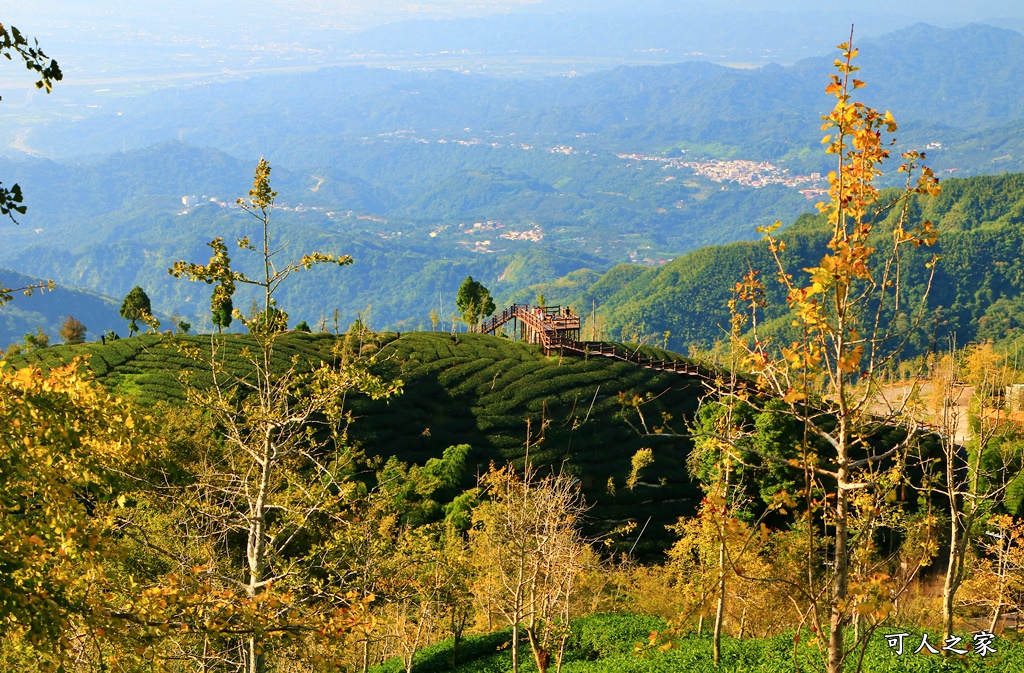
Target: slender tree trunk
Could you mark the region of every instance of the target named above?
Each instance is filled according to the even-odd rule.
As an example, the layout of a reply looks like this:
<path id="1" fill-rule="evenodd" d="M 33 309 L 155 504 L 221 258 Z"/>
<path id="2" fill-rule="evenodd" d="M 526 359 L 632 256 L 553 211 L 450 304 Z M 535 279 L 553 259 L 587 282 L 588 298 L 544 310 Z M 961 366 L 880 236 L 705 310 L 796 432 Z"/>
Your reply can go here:
<path id="1" fill-rule="evenodd" d="M 266 522 L 267 500 L 269 496 L 274 447 L 270 429 L 267 428 L 264 433 L 260 481 L 256 496 L 249 513 L 249 530 L 247 544 L 247 554 L 249 582 L 247 588 L 247 593 L 250 598 L 255 598 L 260 591 L 266 568 Z M 262 644 L 254 637 L 249 637 L 246 648 L 246 673 L 264 673 L 266 666 L 265 656 L 262 651 Z"/>
<path id="2" fill-rule="evenodd" d="M 492 578 L 488 575 L 487 584 L 487 629 L 488 633 L 494 633 L 493 616 L 493 593 L 494 591 Z"/>
<path id="3" fill-rule="evenodd" d="M 512 649 L 513 669 L 513 673 L 519 673 L 519 657 L 520 623 L 522 619 L 523 601 L 523 580 L 525 572 L 524 565 L 525 559 L 521 557 L 515 599 L 513 615 Z"/>
<path id="4" fill-rule="evenodd" d="M 1002 609 L 1004 604 L 1005 592 L 1007 581 L 1007 573 L 1009 572 L 1006 561 L 1006 556 L 1009 552 L 1010 541 L 1006 540 L 1004 549 L 1004 543 L 1000 541 L 999 555 L 997 562 L 999 571 L 998 576 L 999 581 L 997 599 L 988 631 L 994 634 L 1002 613 Z"/>
<path id="5" fill-rule="evenodd" d="M 561 614 L 566 629 L 563 633 L 558 646 L 556 664 L 556 673 L 561 673 L 562 669 L 567 642 L 571 632 L 569 629 L 571 610 L 571 599 L 574 582 L 573 574 L 577 567 L 574 563 L 569 570 L 570 573 L 568 581 Z"/>
<path id="6" fill-rule="evenodd" d="M 262 651 L 260 642 L 255 638 L 250 637 L 247 641 L 246 646 L 246 667 L 247 673 L 262 673 L 265 669 L 266 662 L 264 653 Z"/>
<path id="7" fill-rule="evenodd" d="M 512 637 L 512 653 L 513 673 L 519 673 L 519 626 L 518 621 L 513 624 Z"/>
<path id="8" fill-rule="evenodd" d="M 458 662 L 458 654 L 467 617 L 465 612 L 458 616 L 453 611 L 452 622 L 453 646 L 450 658 L 451 668 L 455 668 Z M 488 624 L 490 628 L 490 602 L 488 597 Z"/>
<path id="9" fill-rule="evenodd" d="M 557 653 L 556 664 L 556 673 L 561 673 L 563 665 L 564 657 L 568 639 L 568 635 L 561 637 Z"/>
<path id="10" fill-rule="evenodd" d="M 1000 568 L 998 594 L 989 628 L 989 632 L 994 633 L 1000 619 L 1004 602 L 1006 579 L 1005 575 L 1006 569 L 1003 565 L 1002 559 L 999 559 Z"/>
<path id="11" fill-rule="evenodd" d="M 727 463 L 724 472 L 724 485 L 722 492 L 723 503 L 718 524 L 719 543 L 717 604 L 713 638 L 713 659 L 716 667 L 720 665 L 721 651 L 721 636 L 724 622 L 726 593 L 726 533 L 725 518 L 728 512 L 727 500 L 729 496 L 730 472 L 729 465 Z"/>
<path id="12" fill-rule="evenodd" d="M 850 461 L 849 450 L 851 437 L 850 414 L 846 392 L 846 382 L 841 367 L 836 380 L 837 418 L 838 422 L 836 442 L 837 461 L 834 570 L 832 595 L 830 609 L 830 629 L 827 652 L 828 656 L 827 673 L 844 673 L 844 622 L 848 595 L 849 565 L 848 533 Z M 837 363 L 842 363 L 848 354 L 846 339 L 848 327 L 844 308 L 848 306 L 849 287 L 837 289 L 836 302 L 838 317 L 834 357 Z"/>
<path id="13" fill-rule="evenodd" d="M 848 561 L 848 502 L 846 457 L 842 454 L 838 472 L 837 489 L 835 554 L 834 559 L 834 582 L 831 606 L 827 669 L 828 673 L 843 673 L 845 603 L 847 599 L 849 566 Z"/>
<path id="14" fill-rule="evenodd" d="M 1003 588 L 1001 585 L 997 604 L 994 610 L 989 629 L 989 632 L 994 633 L 1002 615 L 1003 599 Z"/>
<path id="15" fill-rule="evenodd" d="M 720 524 L 719 537 L 718 595 L 713 638 L 713 660 L 716 667 L 720 665 L 721 651 L 721 638 L 725 609 L 726 577 L 725 573 L 726 557 L 726 548 L 724 526 Z"/>
<path id="16" fill-rule="evenodd" d="M 955 502 L 950 504 L 953 511 L 950 529 L 950 555 L 947 566 L 943 588 L 943 638 L 944 642 L 952 633 L 954 613 L 955 595 L 960 583 L 960 567 L 962 556 L 959 523 Z M 955 493 L 951 493 L 951 497 L 955 498 Z"/>
<path id="17" fill-rule="evenodd" d="M 942 416 L 944 433 L 943 446 L 946 462 L 946 493 L 949 498 L 950 514 L 950 552 L 943 587 L 943 637 L 944 641 L 952 634 L 956 593 L 962 581 L 966 550 L 966 536 L 964 531 L 970 528 L 970 523 L 958 504 L 959 489 L 956 478 L 956 464 L 957 460 L 955 436 L 958 425 L 957 412 L 951 412 L 956 372 L 955 361 L 955 348 L 951 346 L 950 353 L 950 365 L 944 385 Z M 965 510 L 969 503 L 965 497 L 963 504 Z"/>
<path id="18" fill-rule="evenodd" d="M 408 655 L 407 661 L 405 669 L 407 673 L 411 673 L 414 663 L 415 655 L 418 651 L 420 642 L 423 632 L 424 625 L 428 617 L 429 609 L 429 603 L 422 608 L 411 651 Z"/>

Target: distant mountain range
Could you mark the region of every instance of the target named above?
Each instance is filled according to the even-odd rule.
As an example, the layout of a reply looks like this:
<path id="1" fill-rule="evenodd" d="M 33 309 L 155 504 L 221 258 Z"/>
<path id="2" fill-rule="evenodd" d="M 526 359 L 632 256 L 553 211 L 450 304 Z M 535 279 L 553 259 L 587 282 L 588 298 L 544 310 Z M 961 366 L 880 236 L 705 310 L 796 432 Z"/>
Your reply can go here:
<path id="1" fill-rule="evenodd" d="M 832 55 L 745 70 L 699 62 L 624 68 L 572 78 L 514 79 L 442 71 L 422 72 L 341 68 L 176 89 L 118 101 L 118 108 L 89 113 L 81 121 L 40 123 L 25 128 L 21 143 L 60 160 L 21 156 L 6 163 L 2 179 L 23 185 L 30 210 L 19 225 L 0 226 L 0 265 L 118 298 L 138 283 L 148 289 L 159 311 L 187 313 L 200 328 L 209 302 L 207 288 L 171 280 L 165 270 L 175 260 L 205 261 L 207 240 L 242 235 L 245 226 L 230 204 L 248 192 L 257 156 L 269 157 L 280 204 L 278 234 L 292 249 L 352 253 L 358 263 L 330 277 L 312 274 L 291 287 L 286 306 L 293 319 L 315 323 L 339 310 L 345 324 L 362 312 L 376 327 L 425 328 L 431 308 L 450 321 L 455 290 L 467 274 L 484 282 L 500 301 L 531 300 L 540 286 L 591 307 L 606 301 L 609 327 L 638 326 L 706 342 L 717 321 L 705 320 L 695 329 L 662 315 L 682 303 L 705 305 L 682 295 L 632 316 L 630 291 L 643 291 L 653 301 L 649 285 L 630 285 L 635 276 L 667 283 L 682 256 L 703 246 L 753 238 L 756 225 L 795 219 L 813 206 L 813 189 L 830 166 L 818 143 L 820 116 L 831 104 L 822 90 L 832 69 Z M 980 24 L 949 30 L 920 25 L 860 43 L 864 101 L 892 110 L 901 123 L 899 147 L 926 148 L 929 163 L 945 177 L 1024 170 L 1024 92 L 1008 83 L 1024 65 L 1024 35 Z M 726 164 L 715 177 L 711 162 L 741 160 L 774 164 Z M 772 172 L 774 182 L 750 178 L 756 171 Z M 647 265 L 624 273 L 616 264 L 632 262 Z"/>
<path id="2" fill-rule="evenodd" d="M 214 83 L 119 100 L 116 107 L 89 113 L 82 121 L 30 125 L 22 144 L 53 156 L 101 154 L 175 139 L 218 148 L 240 157 L 265 155 L 296 170 L 328 162 L 339 142 L 357 142 L 408 129 L 431 141 L 447 136 L 483 139 L 512 134 L 526 142 L 558 142 L 649 151 L 679 147 L 699 153 L 714 144 L 750 159 L 795 159 L 803 151 L 815 147 L 818 118 L 828 104 L 822 92 L 835 54 L 825 53 L 787 67 L 771 65 L 746 71 L 697 61 L 663 66 L 625 67 L 575 78 L 511 79 L 444 71 L 416 72 L 358 68 L 329 68 L 311 73 L 253 77 L 240 81 Z M 860 74 L 870 85 L 861 93 L 874 107 L 891 109 L 916 141 L 922 135 L 952 144 L 963 134 L 1024 119 L 1024 93 L 1008 85 L 1024 61 L 1024 35 L 980 24 L 948 31 L 923 24 L 861 43 Z M 979 172 L 979 166 L 960 166 L 961 170 Z"/>
<path id="3" fill-rule="evenodd" d="M 384 145 L 376 160 L 393 160 L 417 191 L 407 194 L 329 169 L 304 174 L 274 167 L 271 181 L 280 194 L 274 221 L 275 239 L 289 244 L 286 253 L 314 250 L 353 255 L 357 264 L 329 275 L 316 271 L 295 280 L 286 307 L 292 317 L 312 324 L 340 309 L 345 326 L 360 312 L 377 327 L 426 328 L 432 308 L 450 323 L 456 289 L 468 274 L 483 280 L 501 299 L 532 284 L 554 280 L 580 268 L 606 270 L 619 258 L 671 258 L 672 251 L 735 238 L 730 232 L 800 212 L 807 199 L 785 188 L 721 190 L 717 184 L 679 179 L 665 184 L 663 172 L 633 170 L 611 152 L 592 158 L 480 148 L 468 157 L 434 145 L 433 160 L 402 166 L 403 148 Z M 219 151 L 172 143 L 70 166 L 38 159 L 9 164 L 9 177 L 25 187 L 30 210 L 17 225 L 0 226 L 0 264 L 121 299 L 135 284 L 143 286 L 163 313 L 182 312 L 200 329 L 208 315 L 209 287 L 173 280 L 166 271 L 176 260 L 205 261 L 211 253 L 204 243 L 219 236 L 229 241 L 253 233 L 250 218 L 241 214 L 233 203 L 250 188 L 253 166 Z M 235 305 L 246 311 L 250 298 L 241 291 Z M 245 254 L 231 252 L 237 266 L 246 269 Z M 560 166 L 570 166 L 574 174 L 559 175 Z M 695 226 L 702 220 L 730 226 Z M 361 169 L 355 152 L 349 166 Z M 648 227 L 652 214 L 659 226 Z"/>

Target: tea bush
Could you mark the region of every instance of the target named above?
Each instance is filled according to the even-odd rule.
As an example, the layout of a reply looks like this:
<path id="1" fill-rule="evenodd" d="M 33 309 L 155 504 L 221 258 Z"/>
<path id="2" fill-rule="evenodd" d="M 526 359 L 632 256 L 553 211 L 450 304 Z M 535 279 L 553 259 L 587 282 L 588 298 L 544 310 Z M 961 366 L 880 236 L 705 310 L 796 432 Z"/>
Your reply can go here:
<path id="1" fill-rule="evenodd" d="M 664 525 L 695 511 L 700 495 L 683 468 L 689 445 L 688 440 L 661 438 L 654 445 L 625 423 L 618 394 L 659 397 L 648 413 L 657 421 L 663 410 L 675 416 L 693 413 L 704 387 L 696 380 L 598 356 L 545 356 L 539 347 L 486 335 L 413 332 L 380 337 L 386 345 L 381 355 L 380 374 L 404 380 L 404 394 L 385 402 L 352 397 L 346 402 L 357 419 L 349 434 L 371 455 L 398 456 L 401 460 L 421 463 L 453 444 L 467 443 L 474 447 L 467 487 L 472 485 L 477 466 L 523 460 L 526 449 L 526 421 L 531 421 L 531 457 L 536 463 L 568 468 L 580 477 L 588 502 L 594 504 L 592 532 L 604 532 L 614 525 L 597 521 L 653 518 L 637 549 L 642 553 L 660 551 L 670 540 Z M 243 351 L 254 344 L 251 335 L 222 335 L 144 335 L 112 341 L 41 349 L 10 359 L 15 366 L 31 363 L 47 368 L 83 355 L 98 381 L 119 394 L 136 397 L 146 405 L 182 401 L 181 372 L 187 372 L 195 386 L 210 385 L 208 362 L 211 339 L 226 368 L 239 377 L 251 371 Z M 334 361 L 333 346 L 345 337 L 331 334 L 286 333 L 277 340 L 275 369 L 282 370 L 295 355 L 303 368 Z M 655 449 L 655 473 L 666 482 L 664 487 L 639 486 L 634 492 L 623 488 L 632 455 L 644 446 Z M 200 350 L 199 358 L 193 360 L 179 350 L 183 346 Z M 610 477 L 619 487 L 614 495 L 606 489 Z M 652 357 L 672 357 L 660 351 L 651 351 Z M 628 550 L 636 537 L 621 542 Z"/>

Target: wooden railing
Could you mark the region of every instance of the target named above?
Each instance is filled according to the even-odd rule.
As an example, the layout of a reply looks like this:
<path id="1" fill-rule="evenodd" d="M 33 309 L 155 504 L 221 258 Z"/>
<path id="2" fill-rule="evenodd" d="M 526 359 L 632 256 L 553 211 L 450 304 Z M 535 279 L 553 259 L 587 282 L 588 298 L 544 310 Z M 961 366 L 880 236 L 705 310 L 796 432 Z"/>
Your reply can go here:
<path id="1" fill-rule="evenodd" d="M 643 355 L 637 351 L 633 351 L 603 342 L 568 342 L 564 343 L 554 344 L 554 347 L 582 354 L 586 356 L 596 355 L 633 363 L 644 368 L 660 371 L 666 371 L 696 376 L 704 376 L 697 366 L 682 361 L 670 359 L 658 359 Z"/>
<path id="2" fill-rule="evenodd" d="M 526 304 L 514 304 L 484 322 L 478 328 L 481 333 L 492 333 L 511 320 L 515 319 L 527 324 L 547 354 L 555 351 L 607 357 L 622 361 L 631 362 L 648 369 L 678 373 L 684 375 L 708 378 L 707 374 L 694 365 L 676 360 L 651 358 L 640 353 L 608 343 L 576 341 L 568 336 L 567 332 L 580 330 L 580 316 L 564 315 L 559 307 L 531 307 Z"/>
<path id="3" fill-rule="evenodd" d="M 481 324 L 478 329 L 481 333 L 493 333 L 495 330 L 514 318 L 520 319 L 520 312 L 524 313 L 528 312 L 529 306 L 525 304 L 515 304 L 503 310 L 501 314 L 497 314 Z"/>
<path id="4" fill-rule="evenodd" d="M 559 306 L 549 307 L 531 307 L 526 304 L 514 304 L 482 323 L 476 330 L 482 333 L 492 333 L 500 327 L 511 320 L 516 319 L 526 324 L 537 334 L 549 339 L 560 332 L 580 329 L 581 321 L 579 316 L 565 314 Z"/>

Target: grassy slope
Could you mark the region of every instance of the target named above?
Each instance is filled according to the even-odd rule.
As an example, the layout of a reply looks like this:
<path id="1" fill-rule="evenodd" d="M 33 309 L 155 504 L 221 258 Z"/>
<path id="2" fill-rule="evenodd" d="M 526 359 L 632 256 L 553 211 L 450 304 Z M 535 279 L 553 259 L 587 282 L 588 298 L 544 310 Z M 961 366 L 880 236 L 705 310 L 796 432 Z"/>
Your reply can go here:
<path id="1" fill-rule="evenodd" d="M 784 634 L 770 638 L 723 639 L 721 668 L 713 665 L 711 637 L 690 634 L 673 642 L 673 648 L 663 652 L 654 649 L 638 656 L 634 652 L 635 643 L 647 643 L 651 631 L 665 631 L 666 623 L 655 617 L 622 614 L 618 615 L 593 615 L 575 619 L 562 673 L 790 673 L 795 670 L 793 633 Z M 920 642 L 920 630 L 893 627 L 876 631 L 865 655 L 863 671 L 867 673 L 929 673 L 943 671 L 1024 671 L 1024 646 L 998 635 L 992 645 L 999 651 L 984 658 L 974 654 L 948 658 L 912 654 Z M 460 646 L 459 666 L 450 667 L 451 640 L 426 648 L 419 653 L 413 670 L 419 673 L 506 673 L 511 670 L 510 631 L 505 631 L 469 638 Z M 820 670 L 821 655 L 806 635 L 797 650 L 802 670 Z M 911 631 L 914 642 L 906 641 L 904 654 L 898 657 L 886 644 L 884 633 Z M 398 673 L 405 670 L 397 658 L 370 670 L 374 673 Z M 536 671 L 528 645 L 523 643 L 523 673 Z M 932 630 L 928 641 L 933 643 L 940 637 Z M 965 634 L 964 643 L 971 643 L 970 635 Z"/>
<path id="2" fill-rule="evenodd" d="M 604 531 L 630 519 L 642 526 L 651 517 L 639 549 L 654 550 L 669 541 L 663 525 L 695 511 L 698 494 L 685 472 L 684 461 L 689 445 L 684 439 L 644 439 L 627 423 L 621 412 L 619 394 L 657 397 L 646 417 L 659 423 L 663 411 L 677 417 L 694 413 L 702 388 L 701 383 L 669 373 L 655 372 L 606 358 L 546 357 L 538 348 L 487 335 L 430 333 L 405 333 L 385 346 L 383 372 L 403 379 L 406 392 L 388 403 L 356 398 L 349 402 L 357 418 L 351 434 L 372 455 L 393 455 L 420 463 L 458 442 L 472 445 L 471 472 L 486 470 L 489 462 L 523 461 L 528 419 L 532 428 L 531 457 L 535 464 L 566 464 L 581 480 L 589 502 L 594 503 L 595 530 Z M 88 357 L 89 366 L 102 384 L 147 403 L 181 401 L 180 371 L 192 368 L 197 385 L 209 380 L 200 367 L 179 351 L 177 343 L 210 349 L 210 337 L 149 335 L 100 344 L 94 342 L 75 347 L 57 346 L 12 359 L 11 364 L 57 365 L 79 355 Z M 333 361 L 334 335 L 291 333 L 278 340 L 281 364 L 296 355 L 304 362 Z M 654 448 L 656 463 L 634 491 L 623 487 L 632 454 L 642 447 Z M 245 371 L 242 348 L 253 342 L 248 336 L 226 335 L 219 342 L 229 368 Z M 608 493 L 608 478 L 616 480 L 616 495 Z"/>

